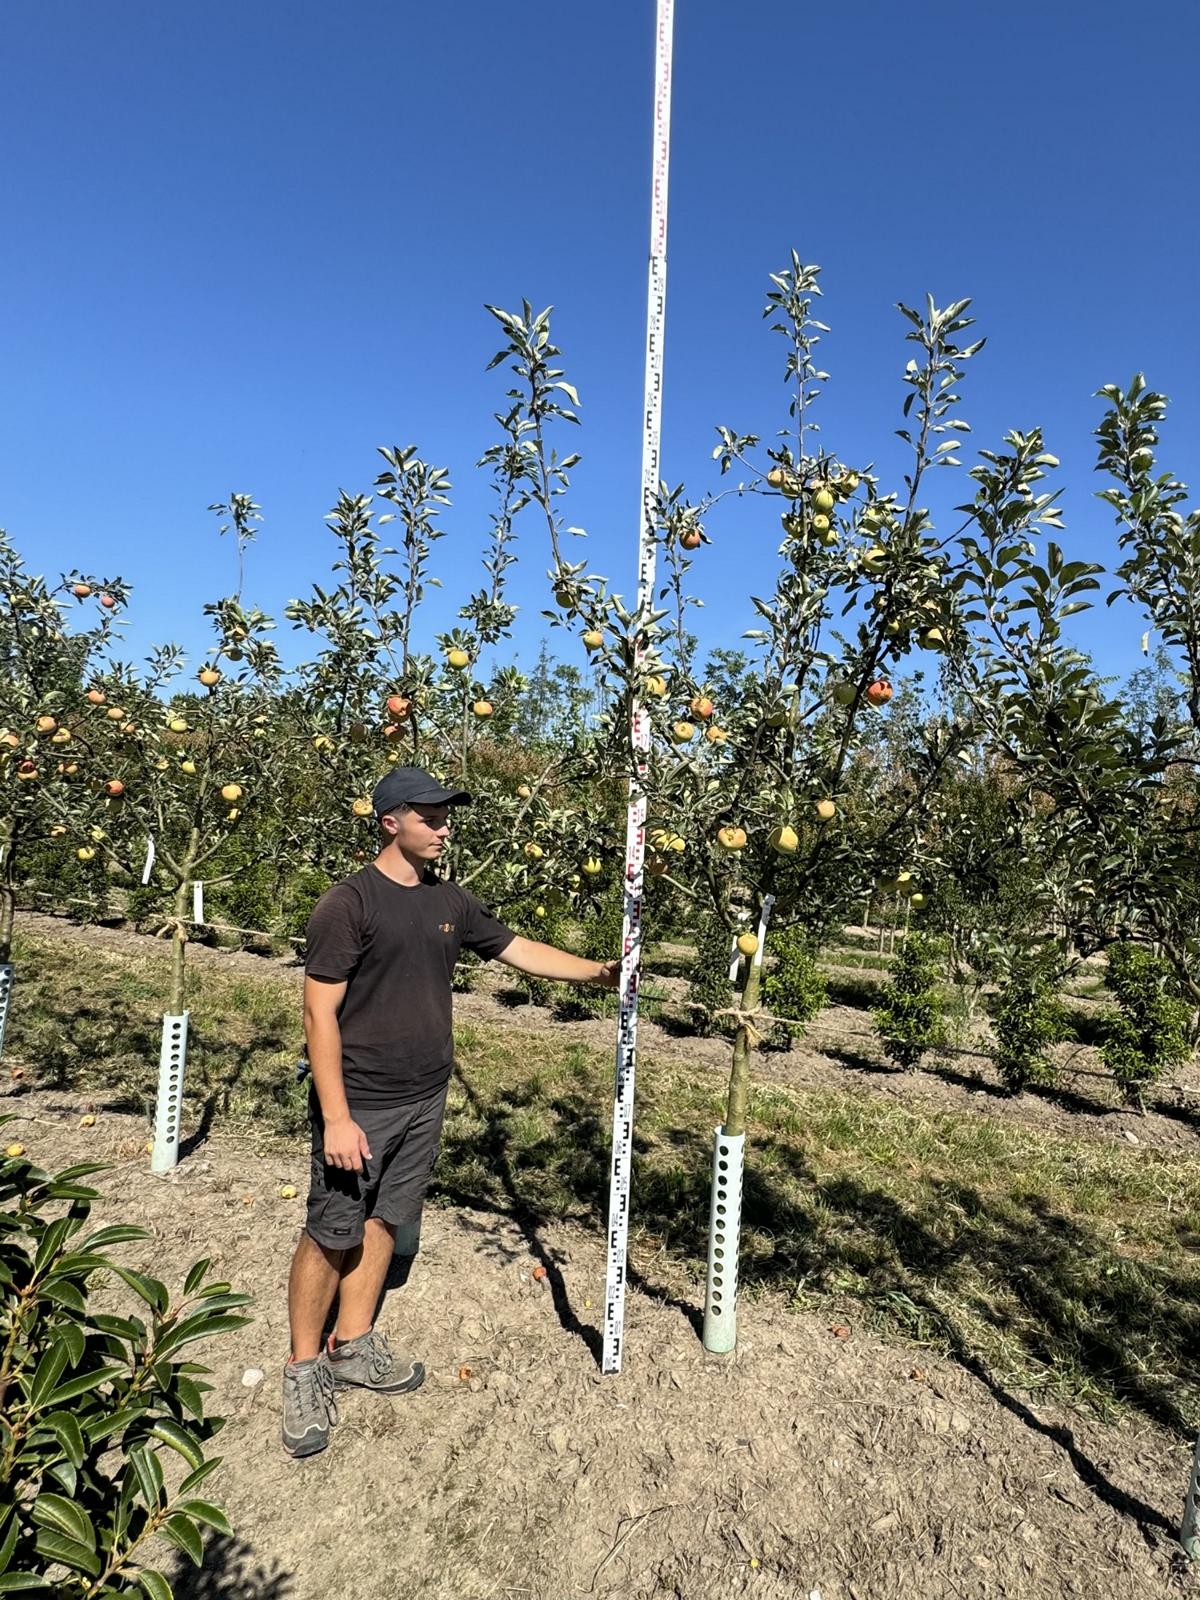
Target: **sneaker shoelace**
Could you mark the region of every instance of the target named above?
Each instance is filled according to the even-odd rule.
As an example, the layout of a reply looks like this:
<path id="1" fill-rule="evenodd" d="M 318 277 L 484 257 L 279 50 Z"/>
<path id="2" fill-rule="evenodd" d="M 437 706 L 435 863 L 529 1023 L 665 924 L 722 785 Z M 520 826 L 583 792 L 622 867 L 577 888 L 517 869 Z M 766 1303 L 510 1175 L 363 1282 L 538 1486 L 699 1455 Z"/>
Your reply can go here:
<path id="1" fill-rule="evenodd" d="M 338 1419 L 335 1395 L 336 1391 L 334 1374 L 327 1361 L 319 1359 L 305 1371 L 294 1375 L 298 1388 L 298 1411 L 302 1426 L 324 1413 L 330 1423 L 336 1424 Z"/>
<path id="2" fill-rule="evenodd" d="M 372 1330 L 367 1339 L 367 1355 L 370 1374 L 373 1381 L 377 1381 L 386 1376 L 394 1364 L 394 1359 L 385 1335 Z"/>

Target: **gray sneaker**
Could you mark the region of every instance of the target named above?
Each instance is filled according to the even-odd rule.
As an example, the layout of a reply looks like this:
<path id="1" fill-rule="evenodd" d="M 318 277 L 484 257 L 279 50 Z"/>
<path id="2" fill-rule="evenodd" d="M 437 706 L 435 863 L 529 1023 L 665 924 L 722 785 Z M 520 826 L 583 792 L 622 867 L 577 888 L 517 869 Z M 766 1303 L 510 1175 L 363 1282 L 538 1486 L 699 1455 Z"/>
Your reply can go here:
<path id="1" fill-rule="evenodd" d="M 337 1423 L 337 1410 L 334 1398 L 335 1383 L 328 1356 L 324 1352 L 317 1357 L 299 1362 L 289 1361 L 284 1369 L 282 1439 L 284 1450 L 296 1458 L 316 1454 L 328 1446 L 331 1424 Z"/>
<path id="2" fill-rule="evenodd" d="M 336 1388 L 360 1387 L 381 1393 L 397 1393 L 415 1390 L 424 1381 L 425 1371 L 422 1363 L 393 1353 L 385 1336 L 374 1329 L 367 1333 L 342 1344 L 335 1345 L 331 1337 L 328 1359 Z"/>

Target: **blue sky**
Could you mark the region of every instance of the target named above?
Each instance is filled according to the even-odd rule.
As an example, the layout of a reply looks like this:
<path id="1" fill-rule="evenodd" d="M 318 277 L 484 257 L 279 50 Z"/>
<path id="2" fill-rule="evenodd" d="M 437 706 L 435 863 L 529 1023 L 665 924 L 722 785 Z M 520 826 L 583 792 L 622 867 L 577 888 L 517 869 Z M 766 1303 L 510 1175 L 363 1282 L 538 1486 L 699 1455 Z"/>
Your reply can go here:
<path id="1" fill-rule="evenodd" d="M 457 493 L 436 567 L 447 581 L 425 624 L 444 627 L 477 580 L 488 494 L 473 465 L 490 440 L 503 384 L 483 367 L 496 346 L 484 302 L 549 304 L 584 418 L 570 519 L 589 529 L 594 566 L 632 594 L 638 494 L 654 4 L 396 5 L 364 0 L 210 0 L 203 6 L 44 0 L 7 9 L 1 135 L 6 245 L 0 265 L 1 521 L 38 571 L 75 564 L 119 573 L 135 585 L 131 651 L 166 637 L 203 650 L 202 601 L 233 589 L 234 559 L 205 506 L 235 490 L 255 495 L 267 520 L 248 562 L 247 596 L 272 612 L 327 573 L 333 543 L 322 522 L 339 489 L 370 489 L 379 444 L 411 443 L 452 469 Z M 1094 560 L 1113 558 L 1110 514 L 1093 499 L 1094 389 L 1140 369 L 1174 400 L 1165 456 L 1185 480 L 1192 475 L 1200 411 L 1200 314 L 1194 288 L 1200 229 L 1193 84 L 1200 20 L 1195 6 L 1162 2 L 1136 15 L 1110 0 L 970 6 L 921 0 L 800 7 L 777 0 L 682 0 L 677 13 L 663 475 L 697 494 L 710 484 L 715 423 L 768 434 L 785 421 L 780 351 L 759 318 L 768 275 L 795 249 L 825 269 L 823 441 L 845 457 L 897 470 L 904 329 L 893 303 L 971 296 L 987 345 L 962 391 L 976 446 L 1040 422 L 1063 465 L 1069 550 Z M 746 595 L 770 586 L 779 527 L 774 511 L 732 506 L 696 568 L 704 643 L 733 643 L 752 619 Z M 526 665 L 537 651 L 547 552 L 532 520 L 525 529 L 516 648 Z M 1106 670 L 1135 667 L 1140 625 L 1111 612 L 1080 628 Z"/>

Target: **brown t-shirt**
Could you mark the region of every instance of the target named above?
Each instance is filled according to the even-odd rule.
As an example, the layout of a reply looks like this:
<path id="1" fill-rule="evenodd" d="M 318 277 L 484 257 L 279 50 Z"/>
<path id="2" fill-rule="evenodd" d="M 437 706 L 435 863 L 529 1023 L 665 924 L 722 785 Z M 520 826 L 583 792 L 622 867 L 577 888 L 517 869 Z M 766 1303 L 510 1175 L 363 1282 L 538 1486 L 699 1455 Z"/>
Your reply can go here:
<path id="1" fill-rule="evenodd" d="M 453 1065 L 452 974 L 463 946 L 488 960 L 502 953 L 514 936 L 475 896 L 454 883 L 429 879 L 411 887 L 397 884 L 372 864 L 330 888 L 316 904 L 307 927 L 306 976 L 348 985 L 338 1016 L 343 1052 L 343 1075 L 348 1103 L 398 1104 L 425 1098 L 447 1084 Z"/>

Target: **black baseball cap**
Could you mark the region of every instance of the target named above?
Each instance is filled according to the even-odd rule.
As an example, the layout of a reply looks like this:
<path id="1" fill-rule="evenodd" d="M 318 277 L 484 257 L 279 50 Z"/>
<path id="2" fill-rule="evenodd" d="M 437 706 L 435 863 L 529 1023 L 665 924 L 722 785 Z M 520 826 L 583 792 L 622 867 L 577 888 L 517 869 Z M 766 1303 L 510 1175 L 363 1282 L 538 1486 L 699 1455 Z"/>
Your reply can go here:
<path id="1" fill-rule="evenodd" d="M 471 803 L 473 796 L 465 790 L 446 788 L 423 769 L 416 767 L 395 767 L 383 776 L 372 790 L 372 803 L 377 819 L 401 804 L 450 805 Z"/>

